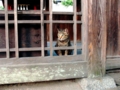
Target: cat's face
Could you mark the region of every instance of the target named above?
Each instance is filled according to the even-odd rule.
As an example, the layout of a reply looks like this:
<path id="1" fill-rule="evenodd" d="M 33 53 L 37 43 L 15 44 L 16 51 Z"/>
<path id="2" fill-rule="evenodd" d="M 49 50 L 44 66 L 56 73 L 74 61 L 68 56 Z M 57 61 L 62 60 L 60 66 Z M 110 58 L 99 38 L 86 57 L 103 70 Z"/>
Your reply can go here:
<path id="1" fill-rule="evenodd" d="M 69 36 L 68 29 L 58 29 L 58 40 L 63 41 L 67 39 L 68 39 Z"/>

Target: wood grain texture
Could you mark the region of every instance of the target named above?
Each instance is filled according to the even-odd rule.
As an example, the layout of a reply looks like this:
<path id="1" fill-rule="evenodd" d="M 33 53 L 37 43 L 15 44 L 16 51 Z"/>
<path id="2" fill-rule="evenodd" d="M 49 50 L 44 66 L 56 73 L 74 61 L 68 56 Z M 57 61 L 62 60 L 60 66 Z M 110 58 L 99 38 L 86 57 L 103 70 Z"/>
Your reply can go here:
<path id="1" fill-rule="evenodd" d="M 8 9 L 7 11 L 8 7 L 7 4 L 8 6 L 8 1 L 6 0 L 5 3 L 5 30 L 6 42 L 6 55 L 7 53 L 6 57 L 9 58 L 10 57 L 9 52 L 9 32 L 8 27 L 9 29 L 8 24 L 8 11 L 7 13 Z"/>
<path id="2" fill-rule="evenodd" d="M 88 44 L 88 0 L 83 0 L 81 1 L 82 5 L 82 53 L 84 56 L 84 60 L 87 60 L 88 52 L 88 48 L 87 50 Z"/>
<path id="3" fill-rule="evenodd" d="M 107 12 L 107 39 L 108 37 L 107 42 L 107 55 L 111 55 L 111 56 L 119 54 L 118 53 L 119 48 L 118 41 L 119 43 L 119 38 L 118 33 L 119 35 L 118 30 L 118 13 L 119 7 L 118 9 L 119 2 L 118 4 L 119 0 L 108 0 L 110 1 L 107 0 L 107 5 L 106 3 L 107 7 L 106 5 L 107 10 L 106 8 Z"/>
<path id="4" fill-rule="evenodd" d="M 92 77 L 99 77 L 104 75 L 105 73 L 105 64 L 106 56 L 104 52 L 106 48 L 106 26 L 105 21 L 106 23 L 106 16 L 105 18 L 106 14 L 106 1 L 104 0 L 92 0 L 88 1 L 89 3 L 89 17 L 88 22 L 89 20 L 89 24 L 88 28 L 89 26 L 88 37 L 89 35 L 88 40 L 88 52 L 89 50 L 88 57 L 88 67 L 89 69 L 88 72 L 89 70 L 88 74 L 89 72 L 88 77 L 94 78 Z"/>
<path id="5" fill-rule="evenodd" d="M 18 44 L 18 24 L 17 17 L 18 19 L 17 14 L 17 0 L 14 0 L 14 24 L 15 28 L 14 26 L 15 30 L 15 49 L 16 47 L 15 55 L 17 59 L 19 57 L 19 53 L 18 48 L 19 47 Z"/>

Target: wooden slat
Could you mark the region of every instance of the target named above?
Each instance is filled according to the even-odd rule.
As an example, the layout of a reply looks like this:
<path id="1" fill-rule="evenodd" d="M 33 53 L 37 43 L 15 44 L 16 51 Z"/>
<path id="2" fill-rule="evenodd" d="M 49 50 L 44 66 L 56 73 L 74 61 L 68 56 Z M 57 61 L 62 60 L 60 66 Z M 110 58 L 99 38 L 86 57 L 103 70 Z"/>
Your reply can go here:
<path id="1" fill-rule="evenodd" d="M 111 69 L 120 68 L 120 58 L 114 58 L 110 59 L 107 59 L 106 66 L 106 70 L 109 69 Z"/>
<path id="2" fill-rule="evenodd" d="M 74 47 L 53 47 L 53 50 L 62 50 L 69 49 L 67 50 L 71 49 L 74 49 Z"/>
<path id="3" fill-rule="evenodd" d="M 74 23 L 74 21 L 70 20 L 53 20 L 52 23 Z M 44 23 L 50 23 L 50 21 L 48 20 L 44 20 Z M 82 23 L 82 21 L 77 21 L 78 24 Z"/>
<path id="4" fill-rule="evenodd" d="M 14 21 L 15 33 L 15 53 L 17 59 L 19 57 L 18 44 L 18 28 L 17 15 L 17 0 L 14 0 Z"/>
<path id="5" fill-rule="evenodd" d="M 52 23 L 74 23 L 74 21 L 70 20 L 56 20 L 52 21 Z"/>
<path id="6" fill-rule="evenodd" d="M 49 26 L 50 30 L 49 34 L 50 38 L 50 56 L 53 56 L 53 45 L 52 47 L 53 41 L 53 32 L 52 27 L 53 29 L 52 25 L 53 27 L 52 22 L 52 18 L 53 20 L 52 13 L 52 2 L 54 1 L 50 0 L 49 1 L 49 10 L 50 14 L 49 15 L 50 25 Z"/>
<path id="7" fill-rule="evenodd" d="M 4 20 L 0 20 L 0 24 L 5 24 L 5 21 Z"/>
<path id="8" fill-rule="evenodd" d="M 50 20 L 45 20 L 42 22 L 46 23 L 50 23 Z"/>
<path id="9" fill-rule="evenodd" d="M 62 62 L 64 65 L 67 61 L 67 64 L 69 61 L 69 63 L 73 62 L 76 63 L 78 61 L 82 63 L 83 61 L 83 56 L 81 55 L 77 55 L 75 56 L 61 56 L 57 57 L 59 56 L 56 56 L 52 57 L 54 56 L 42 57 L 30 57 L 32 58 L 26 57 L 22 57 L 18 59 L 17 58 L 5 59 L 7 58 L 2 59 L 4 60 L 0 59 L 0 66 L 9 66 L 7 65 L 11 66 L 18 65 L 16 66 L 31 65 L 40 64 L 44 66 L 45 65 L 53 63 L 57 65 L 58 63 Z"/>
<path id="10" fill-rule="evenodd" d="M 82 21 L 76 21 L 77 24 L 82 24 Z"/>
<path id="11" fill-rule="evenodd" d="M 30 10 L 26 11 L 18 11 L 18 14 L 41 14 L 41 11 L 39 10 Z M 64 14 L 69 15 L 73 15 L 75 13 L 71 12 L 61 12 L 63 13 L 59 12 L 53 12 L 53 14 L 62 14 L 63 15 Z M 8 14 L 14 14 L 14 11 L 10 10 L 9 12 L 8 10 Z M 43 11 L 43 14 L 50 14 L 49 11 Z M 78 12 L 75 14 L 79 15 L 82 15 L 82 12 Z M 0 13 L 3 14 L 6 12 L 1 10 Z"/>
<path id="12" fill-rule="evenodd" d="M 108 54 L 107 58 L 120 58 L 120 55 L 110 56 Z"/>
<path id="13" fill-rule="evenodd" d="M 5 14 L 5 11 L 4 10 L 0 10 L 0 14 Z"/>
<path id="14" fill-rule="evenodd" d="M 99 3 L 100 5 L 101 3 L 100 8 L 101 14 L 100 12 L 101 18 L 100 17 L 101 25 L 101 59 L 102 67 L 103 71 L 102 72 L 104 76 L 106 72 L 105 73 L 106 67 L 106 55 L 107 41 L 107 28 L 106 15 L 106 9 L 107 11 L 106 6 L 106 0 L 101 1 L 103 0 L 101 0 Z"/>
<path id="15" fill-rule="evenodd" d="M 29 48 L 19 48 L 19 51 L 41 51 L 43 49 L 40 47 L 33 47 Z M 69 49 L 67 50 L 71 49 L 74 49 L 74 47 L 53 47 L 53 50 L 57 50 L 62 49 L 60 50 Z M 50 47 L 45 47 L 44 50 L 50 50 Z M 15 51 L 15 48 L 10 48 L 10 51 Z M 6 49 L 0 49 L 0 52 L 6 51 Z M 80 46 L 78 47 L 76 48 L 78 49 L 82 49 L 82 47 Z"/>
<path id="16" fill-rule="evenodd" d="M 41 23 L 41 20 L 18 20 L 18 23 Z"/>
<path id="17" fill-rule="evenodd" d="M 81 0 L 82 9 L 81 7 L 82 11 L 81 10 L 82 14 L 82 30 L 81 28 L 82 32 L 81 30 L 82 34 L 82 55 L 84 55 L 84 60 L 87 60 L 87 56 L 88 50 L 87 51 L 88 43 L 88 0 Z"/>
<path id="18" fill-rule="evenodd" d="M 43 21 L 39 20 L 18 20 L 18 23 L 41 23 Z M 53 23 L 74 23 L 74 21 L 70 20 L 55 20 L 51 21 Z M 9 20 L 8 23 L 10 24 L 14 23 L 14 20 Z M 50 21 L 50 20 L 44 20 L 43 23 L 50 23 Z M 0 24 L 5 24 L 5 22 L 6 21 L 2 20 L 1 19 Z M 81 24 L 83 22 L 81 21 L 76 21 L 76 23 Z"/>
<path id="19" fill-rule="evenodd" d="M 59 50 L 59 49 L 63 50 L 68 49 L 74 49 L 74 47 L 53 47 L 54 50 Z M 82 47 L 77 47 L 77 49 L 82 49 Z"/>
<path id="20" fill-rule="evenodd" d="M 23 58 L 18 58 L 20 59 L 15 58 L 7 59 L 6 58 L 0 59 L 0 66 L 7 66 L 7 68 L 9 64 L 9 67 L 17 65 L 15 66 L 21 66 L 22 64 L 22 68 L 24 65 L 29 65 L 27 66 L 31 65 L 35 66 L 36 64 L 39 65 L 43 65 L 41 66 L 45 65 L 43 66 L 53 63 L 56 65 L 60 64 L 61 61 L 63 63 L 61 64 L 71 63 L 75 62 L 73 63 L 78 63 L 78 62 L 82 64 L 84 61 L 86 63 L 85 66 L 86 68 L 87 64 L 87 62 L 83 60 L 83 55 L 79 55 L 75 56 L 62 56 L 56 57 L 58 56 L 54 57 L 44 57 L 46 58 L 42 57 L 37 58 L 39 57 L 34 57 L 28 58 L 30 57 L 26 58 L 25 57 Z M 120 58 L 118 59 L 107 59 L 106 68 L 107 69 L 109 69 L 120 68 Z"/>
<path id="21" fill-rule="evenodd" d="M 41 8 L 40 6 L 41 13 L 40 17 L 41 15 L 41 42 L 42 54 L 43 58 L 45 56 L 44 51 L 44 45 L 45 47 L 44 42 L 45 42 L 44 39 L 44 25 L 43 21 L 44 17 L 43 12 L 43 0 L 40 0 L 40 4 Z"/>
<path id="22" fill-rule="evenodd" d="M 17 49 L 14 48 L 10 48 L 10 51 L 13 52 Z"/>
<path id="23" fill-rule="evenodd" d="M 71 12 L 53 12 L 53 14 L 57 14 L 62 15 L 60 14 L 65 15 L 63 14 L 69 15 L 73 15 L 75 13 Z"/>
<path id="24" fill-rule="evenodd" d="M 41 20 L 19 20 L 16 22 L 21 23 L 31 23 L 29 24 L 34 23 L 41 23 Z M 8 22 L 9 24 L 13 24 L 14 22 L 14 20 L 9 20 Z M 1 19 L 0 24 L 5 24 L 5 22 L 6 21 L 2 20 Z"/>
<path id="25" fill-rule="evenodd" d="M 75 14 L 79 15 L 82 15 L 82 11 L 78 12 Z M 81 3 L 81 8 L 83 8 L 83 5 Z M 82 3 L 82 0 L 81 1 Z"/>
<path id="26" fill-rule="evenodd" d="M 73 20 L 74 19 L 73 29 L 74 35 L 73 33 L 74 39 L 74 55 L 77 55 L 77 22 L 76 18 L 77 20 L 76 14 L 77 16 L 76 11 L 77 11 L 76 8 L 76 0 L 73 1 L 73 6 L 74 16 Z"/>
<path id="27" fill-rule="evenodd" d="M 24 11 L 18 11 L 18 14 L 41 14 L 41 10 L 25 10 L 27 11 L 22 10 Z"/>
<path id="28" fill-rule="evenodd" d="M 0 52 L 6 52 L 7 49 L 6 48 L 2 48 L 1 47 Z"/>
<path id="29" fill-rule="evenodd" d="M 41 51 L 42 50 L 40 46 L 40 48 L 38 47 L 36 48 L 19 48 L 19 51 Z"/>
<path id="30" fill-rule="evenodd" d="M 40 10 L 29 10 L 27 11 L 18 11 L 18 14 L 40 14 Z M 10 10 L 9 9 L 8 14 L 14 14 L 14 10 Z M 4 14 L 6 12 L 1 10 L 0 13 L 0 14 Z"/>
<path id="31" fill-rule="evenodd" d="M 5 21 L 4 20 L 0 20 L 0 24 L 5 24 Z M 9 20 L 8 23 L 10 24 L 14 23 L 14 20 Z"/>
<path id="32" fill-rule="evenodd" d="M 3 0 L 5 1 L 5 32 L 6 44 L 6 57 L 9 58 L 10 57 L 9 50 L 9 34 L 8 27 L 9 29 L 8 24 L 8 1 L 7 0 Z"/>

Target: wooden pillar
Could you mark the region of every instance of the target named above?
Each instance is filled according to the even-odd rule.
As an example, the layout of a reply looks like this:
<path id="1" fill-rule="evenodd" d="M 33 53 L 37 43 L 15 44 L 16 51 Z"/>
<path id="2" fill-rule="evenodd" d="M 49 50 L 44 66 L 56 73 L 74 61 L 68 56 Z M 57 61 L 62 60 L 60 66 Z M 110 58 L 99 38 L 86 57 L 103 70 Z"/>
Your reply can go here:
<path id="1" fill-rule="evenodd" d="M 88 10 L 88 77 L 90 78 L 101 77 L 105 74 L 105 70 L 106 54 L 106 0 L 89 0 L 88 3 L 88 7 L 89 5 Z"/>

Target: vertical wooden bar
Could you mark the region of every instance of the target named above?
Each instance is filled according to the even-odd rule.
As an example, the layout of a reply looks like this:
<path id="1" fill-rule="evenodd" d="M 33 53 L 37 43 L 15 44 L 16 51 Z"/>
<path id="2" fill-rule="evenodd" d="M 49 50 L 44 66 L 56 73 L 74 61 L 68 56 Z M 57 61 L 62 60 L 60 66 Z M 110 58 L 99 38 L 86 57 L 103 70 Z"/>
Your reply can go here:
<path id="1" fill-rule="evenodd" d="M 88 43 L 88 52 L 89 50 L 88 55 L 88 77 L 93 78 L 97 77 L 101 77 L 104 76 L 105 72 L 106 52 L 106 23 L 107 25 L 106 20 L 106 0 L 92 0 L 88 1 L 89 3 L 89 23 L 88 38 L 89 42 Z"/>
<path id="2" fill-rule="evenodd" d="M 8 59 L 10 57 L 9 53 L 10 55 L 9 48 L 9 31 L 8 27 L 9 29 L 8 24 L 8 0 L 4 0 L 5 4 L 5 31 L 6 43 L 6 55 Z"/>
<path id="3" fill-rule="evenodd" d="M 102 74 L 105 75 L 105 72 L 106 72 L 106 47 L 107 47 L 107 21 L 106 21 L 106 11 L 107 9 L 106 9 L 106 3 L 107 1 L 106 0 L 100 0 L 99 5 L 100 5 L 100 11 L 102 12 L 100 14 L 101 17 L 100 17 L 100 23 L 101 23 L 101 63 L 102 63 Z M 100 4 L 102 4 L 100 5 Z M 102 5 L 102 6 L 101 5 Z"/>
<path id="4" fill-rule="evenodd" d="M 73 0 L 73 5 L 74 17 L 74 23 L 73 27 L 74 37 L 74 55 L 77 55 L 77 20 L 76 22 L 77 17 L 76 14 L 77 16 L 76 11 L 77 13 L 76 6 L 76 0 Z"/>
<path id="5" fill-rule="evenodd" d="M 118 0 L 118 55 L 120 55 L 120 0 Z"/>
<path id="6" fill-rule="evenodd" d="M 16 53 L 15 54 L 17 59 L 19 57 L 18 44 L 18 29 L 17 16 L 17 0 L 14 0 L 14 21 L 15 33 L 15 51 Z"/>
<path id="7" fill-rule="evenodd" d="M 50 26 L 49 25 L 50 30 L 49 34 L 50 38 L 50 56 L 53 56 L 53 45 L 52 47 L 53 41 L 53 36 L 52 23 L 52 17 L 53 19 L 52 12 L 52 0 L 49 0 L 49 11 L 50 15 L 49 13 Z"/>
<path id="8" fill-rule="evenodd" d="M 41 49 L 42 55 L 44 58 L 44 28 L 43 17 L 44 19 L 43 12 L 43 2 L 45 1 L 41 0 L 40 1 L 40 7 L 41 15 L 40 13 L 41 17 L 41 45 L 42 51 Z"/>
<path id="9" fill-rule="evenodd" d="M 82 55 L 84 56 L 84 60 L 88 60 L 87 59 L 88 54 L 87 56 L 88 51 L 87 46 L 88 48 L 88 0 L 80 0 L 83 1 L 81 3 L 82 9 L 81 7 L 82 12 L 81 10 L 82 14 L 82 30 L 81 28 L 82 32 Z"/>

